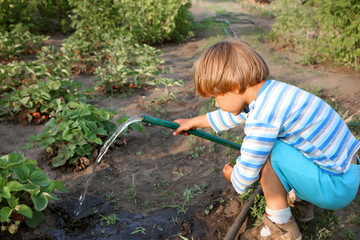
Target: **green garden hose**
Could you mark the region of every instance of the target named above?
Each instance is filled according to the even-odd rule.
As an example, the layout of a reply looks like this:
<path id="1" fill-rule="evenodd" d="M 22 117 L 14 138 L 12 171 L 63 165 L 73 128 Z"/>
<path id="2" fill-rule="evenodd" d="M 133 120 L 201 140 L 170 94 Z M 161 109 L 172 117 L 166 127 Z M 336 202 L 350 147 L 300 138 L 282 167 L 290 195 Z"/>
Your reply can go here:
<path id="1" fill-rule="evenodd" d="M 214 142 L 240 151 L 241 145 L 224 139 L 207 133 L 199 130 L 194 129 L 192 130 L 185 131 L 188 133 Z M 156 118 L 144 115 L 141 117 L 143 117 L 142 121 L 145 122 L 152 124 L 161 126 L 173 129 L 176 129 L 180 126 L 177 123 Z"/>

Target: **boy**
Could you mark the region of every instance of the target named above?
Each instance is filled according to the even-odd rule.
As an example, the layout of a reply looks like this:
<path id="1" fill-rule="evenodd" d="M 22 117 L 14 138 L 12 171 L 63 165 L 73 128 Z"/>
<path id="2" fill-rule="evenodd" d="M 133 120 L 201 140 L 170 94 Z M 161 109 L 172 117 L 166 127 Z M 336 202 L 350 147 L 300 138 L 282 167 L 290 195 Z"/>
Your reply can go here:
<path id="1" fill-rule="evenodd" d="M 224 176 L 230 181 L 237 192 L 241 194 L 253 183 L 259 179 L 266 199 L 266 212 L 261 225 L 248 230 L 241 235 L 241 239 L 301 239 L 301 234 L 294 218 L 291 214 L 287 199 L 287 193 L 292 190 L 302 199 L 326 209 L 337 209 L 348 205 L 355 197 L 358 190 L 360 178 L 360 167 L 355 155 L 360 146 L 360 142 L 353 136 L 340 116 L 327 104 L 317 97 L 294 86 L 273 80 L 266 80 L 269 74 L 268 66 L 259 54 L 243 41 L 224 41 L 215 44 L 208 49 L 204 53 L 194 64 L 193 78 L 196 90 L 202 97 L 213 97 L 219 110 L 189 119 L 179 119 L 174 121 L 181 125 L 173 134 L 177 135 L 189 129 L 210 127 L 218 132 L 232 128 L 241 124 L 245 124 L 244 130 L 246 135 L 241 148 L 241 154 L 238 158 L 235 167 L 227 163 L 223 169 Z"/>

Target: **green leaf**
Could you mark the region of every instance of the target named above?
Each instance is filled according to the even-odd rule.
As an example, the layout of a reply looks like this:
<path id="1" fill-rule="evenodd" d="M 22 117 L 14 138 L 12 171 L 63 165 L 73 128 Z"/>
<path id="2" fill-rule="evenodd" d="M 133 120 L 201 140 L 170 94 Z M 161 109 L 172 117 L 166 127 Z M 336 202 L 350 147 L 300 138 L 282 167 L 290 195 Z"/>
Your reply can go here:
<path id="1" fill-rule="evenodd" d="M 43 220 L 43 214 L 39 211 L 34 211 L 33 213 L 33 217 L 31 218 L 26 218 L 25 221 L 28 226 L 32 228 L 34 228 L 40 224 Z"/>
<path id="2" fill-rule="evenodd" d="M 11 196 L 11 197 L 7 199 L 7 201 L 9 205 L 11 208 L 15 208 L 16 205 L 18 205 L 18 198 L 14 197 L 16 196 Z"/>
<path id="3" fill-rule="evenodd" d="M 136 123 L 131 123 L 129 127 L 133 130 L 140 132 L 144 132 L 144 126 L 142 124 Z"/>
<path id="4" fill-rule="evenodd" d="M 41 141 L 40 147 L 43 148 L 47 147 L 48 146 L 56 141 L 55 138 L 49 137 L 45 139 L 46 140 Z"/>
<path id="5" fill-rule="evenodd" d="M 5 169 L 11 166 L 19 164 L 25 161 L 26 160 L 24 156 L 18 153 L 10 153 L 10 154 L 3 156 L 0 159 L 0 168 Z"/>
<path id="6" fill-rule="evenodd" d="M 2 207 L 0 210 L 0 220 L 1 222 L 5 222 L 10 216 L 12 212 L 12 209 L 11 208 L 6 206 L 7 207 Z"/>
<path id="7" fill-rule="evenodd" d="M 20 98 L 19 102 L 24 105 L 25 105 L 29 102 L 30 98 L 31 97 L 25 97 L 21 99 Z"/>
<path id="8" fill-rule="evenodd" d="M 11 153 L 7 156 L 9 156 L 8 160 L 9 162 L 9 164 L 14 165 L 19 164 L 25 161 L 26 159 L 24 155 L 17 153 Z"/>
<path id="9" fill-rule="evenodd" d="M 20 183 L 16 181 L 11 181 L 7 183 L 7 187 L 8 187 L 10 191 L 19 191 L 23 190 L 23 184 Z"/>
<path id="10" fill-rule="evenodd" d="M 57 189 L 58 189 L 64 192 L 67 192 L 68 190 L 62 182 L 58 180 L 55 180 L 53 181 Z"/>
<path id="11" fill-rule="evenodd" d="M 106 130 L 102 128 L 98 128 L 96 133 L 100 135 L 106 136 L 107 135 L 107 131 Z"/>
<path id="12" fill-rule="evenodd" d="M 59 155 L 54 158 L 52 162 L 52 166 L 57 167 L 61 166 L 65 164 L 67 160 L 64 154 L 65 153 L 59 153 Z"/>
<path id="13" fill-rule="evenodd" d="M 25 182 L 27 180 L 29 176 L 31 171 L 29 167 L 27 166 L 15 166 L 12 168 L 14 172 L 15 172 L 17 177 L 20 181 L 21 182 Z"/>
<path id="14" fill-rule="evenodd" d="M 79 108 L 77 107 L 82 106 L 77 102 L 72 101 L 67 104 L 70 108 Z"/>
<path id="15" fill-rule="evenodd" d="M 0 188 L 0 195 L 5 198 L 10 198 L 11 196 L 10 189 L 6 186 L 1 190 Z"/>
<path id="16" fill-rule="evenodd" d="M 48 199 L 44 193 L 40 193 L 36 195 L 31 195 L 31 198 L 34 204 L 34 206 L 37 211 L 41 211 L 45 209 L 46 208 L 48 203 Z"/>
<path id="17" fill-rule="evenodd" d="M 44 173 L 40 170 L 36 170 L 30 174 L 29 179 L 33 184 L 44 187 L 48 186 L 50 183 L 51 182 L 45 173 Z"/>
<path id="18" fill-rule="evenodd" d="M 24 204 L 21 204 L 20 206 L 20 210 L 17 212 L 19 213 L 25 216 L 25 217 L 32 218 L 33 216 L 33 212 L 31 208 Z"/>

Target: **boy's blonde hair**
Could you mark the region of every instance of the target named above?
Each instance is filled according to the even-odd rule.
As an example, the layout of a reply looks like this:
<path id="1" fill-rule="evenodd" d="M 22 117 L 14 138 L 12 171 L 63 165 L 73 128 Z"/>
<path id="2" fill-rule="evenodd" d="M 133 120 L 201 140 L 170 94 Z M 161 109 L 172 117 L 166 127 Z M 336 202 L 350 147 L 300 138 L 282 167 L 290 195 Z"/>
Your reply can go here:
<path id="1" fill-rule="evenodd" d="M 245 42 L 238 40 L 220 41 L 208 48 L 194 64 L 193 75 L 196 90 L 202 97 L 212 97 L 230 92 L 244 93 L 248 86 L 253 86 L 267 79 L 269 72 L 268 66 L 261 56 Z"/>

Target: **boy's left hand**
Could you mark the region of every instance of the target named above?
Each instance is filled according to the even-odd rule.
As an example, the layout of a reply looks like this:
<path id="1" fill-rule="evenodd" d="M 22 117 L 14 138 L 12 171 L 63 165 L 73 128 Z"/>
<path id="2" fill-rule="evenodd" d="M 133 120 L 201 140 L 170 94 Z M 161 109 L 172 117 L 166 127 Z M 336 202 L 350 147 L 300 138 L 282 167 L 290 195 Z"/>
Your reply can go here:
<path id="1" fill-rule="evenodd" d="M 230 177 L 233 170 L 233 167 L 231 163 L 227 163 L 223 168 L 223 173 L 226 179 L 230 182 L 231 182 L 231 181 Z"/>

